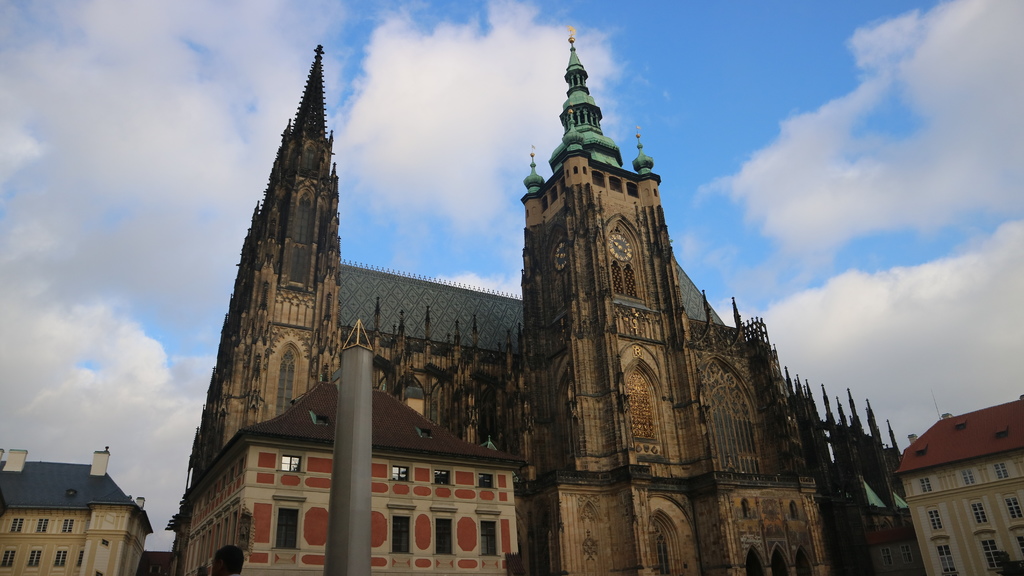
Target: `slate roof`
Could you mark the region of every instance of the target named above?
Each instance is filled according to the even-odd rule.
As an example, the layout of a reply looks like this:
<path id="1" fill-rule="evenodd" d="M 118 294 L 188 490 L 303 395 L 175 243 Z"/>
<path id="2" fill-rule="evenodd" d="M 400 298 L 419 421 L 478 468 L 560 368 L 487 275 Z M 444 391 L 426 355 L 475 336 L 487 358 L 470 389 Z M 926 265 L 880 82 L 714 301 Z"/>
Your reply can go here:
<path id="1" fill-rule="evenodd" d="M 367 327 L 373 327 L 376 298 L 380 298 L 381 315 L 380 330 L 389 334 L 398 325 L 400 311 L 404 311 L 406 336 L 425 338 L 424 323 L 427 306 L 430 306 L 432 340 L 443 342 L 450 333 L 454 338 L 456 320 L 458 319 L 462 345 L 472 344 L 471 334 L 473 315 L 477 317 L 479 347 L 496 350 L 503 347 L 511 330 L 513 347 L 517 346 L 517 333 L 522 322 L 523 309 L 522 300 L 508 295 L 459 287 L 434 280 L 378 270 L 342 262 L 341 269 L 339 320 L 342 325 L 353 326 L 358 318 Z"/>
<path id="2" fill-rule="evenodd" d="M 121 490 L 108 474 L 101 476 L 90 476 L 91 465 L 43 462 L 25 462 L 22 472 L 8 472 L 4 470 L 7 462 L 0 462 L 0 489 L 9 508 L 57 508 L 88 509 L 90 504 L 106 504 L 135 505 L 134 501 Z"/>
<path id="3" fill-rule="evenodd" d="M 940 420 L 905 450 L 897 474 L 1013 450 L 1024 450 L 1024 398 L 1019 400 Z"/>
<path id="4" fill-rule="evenodd" d="M 372 427 L 372 445 L 374 449 L 389 450 L 517 463 L 522 463 L 521 459 L 511 454 L 471 444 L 460 439 L 446 429 L 432 422 L 385 392 L 374 390 L 372 397 L 373 422 Z M 297 439 L 332 444 L 334 439 L 334 425 L 337 401 L 337 389 L 332 383 L 319 383 L 304 395 L 298 398 L 286 412 L 277 417 L 240 430 L 238 434 L 248 434 L 289 439 Z M 418 430 L 430 430 L 429 438 L 423 435 Z M 317 424 L 316 420 L 325 421 L 327 424 Z"/>
<path id="5" fill-rule="evenodd" d="M 340 269 L 341 273 L 339 315 L 340 325 L 351 326 L 360 319 L 366 327 L 373 327 L 376 298 L 380 298 L 381 315 L 380 330 L 390 334 L 398 323 L 403 310 L 406 335 L 417 338 L 425 338 L 424 323 L 427 305 L 431 308 L 431 336 L 434 341 L 445 341 L 448 335 L 454 335 L 456 319 L 459 323 L 462 345 L 470 345 L 473 314 L 477 317 L 479 345 L 483 348 L 495 350 L 502 349 L 511 330 L 513 350 L 517 351 L 518 341 L 516 335 L 522 323 L 523 305 L 521 299 L 508 295 L 456 286 L 430 279 L 386 271 L 343 262 Z M 693 320 L 706 321 L 702 293 L 677 263 L 677 269 L 683 303 L 688 316 Z M 712 322 L 725 325 L 717 313 L 712 309 Z"/>

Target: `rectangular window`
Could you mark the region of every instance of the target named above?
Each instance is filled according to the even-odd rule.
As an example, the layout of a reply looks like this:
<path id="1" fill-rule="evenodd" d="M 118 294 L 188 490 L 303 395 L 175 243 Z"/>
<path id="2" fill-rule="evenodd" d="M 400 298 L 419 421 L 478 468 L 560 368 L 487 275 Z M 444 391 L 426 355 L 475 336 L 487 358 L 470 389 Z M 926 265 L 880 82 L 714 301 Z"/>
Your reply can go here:
<path id="1" fill-rule="evenodd" d="M 1009 477 L 1008 470 L 1005 463 L 998 463 L 993 466 L 995 473 L 997 479 L 1004 479 Z"/>
<path id="2" fill-rule="evenodd" d="M 298 509 L 279 508 L 278 515 L 275 548 L 297 548 Z"/>
<path id="3" fill-rule="evenodd" d="M 31 567 L 39 566 L 42 552 L 41 550 L 31 550 L 27 565 Z"/>
<path id="4" fill-rule="evenodd" d="M 47 532 L 49 519 L 37 519 L 36 533 L 43 533 Z"/>
<path id="5" fill-rule="evenodd" d="M 981 544 L 984 555 L 986 559 L 988 568 L 991 569 L 999 568 L 999 563 L 997 555 L 999 551 L 994 540 L 982 540 Z"/>
<path id="6" fill-rule="evenodd" d="M 1024 555 L 1024 536 L 1017 536 L 1017 544 L 1020 552 L 1023 557 Z"/>
<path id="7" fill-rule="evenodd" d="M 481 555 L 497 555 L 496 522 L 492 521 L 480 521 L 481 541 Z"/>
<path id="8" fill-rule="evenodd" d="M 24 518 L 15 518 L 12 519 L 10 531 L 13 532 L 22 532 L 23 527 L 24 523 Z"/>
<path id="9" fill-rule="evenodd" d="M 927 511 L 932 530 L 941 530 L 943 526 L 942 523 L 940 514 L 938 510 L 934 509 L 931 509 Z"/>
<path id="10" fill-rule="evenodd" d="M 930 478 L 926 477 L 920 479 L 920 484 L 922 493 L 932 492 L 932 487 L 930 482 Z"/>
<path id="11" fill-rule="evenodd" d="M 72 533 L 74 525 L 74 519 L 64 519 L 62 524 L 61 533 Z"/>
<path id="12" fill-rule="evenodd" d="M 62 567 L 66 565 L 67 555 L 67 550 L 58 550 L 55 555 L 54 562 L 54 566 L 58 567 Z"/>
<path id="13" fill-rule="evenodd" d="M 434 470 L 434 483 L 437 484 L 447 485 L 450 484 L 450 470 Z"/>
<path id="14" fill-rule="evenodd" d="M 482 487 L 489 488 L 493 487 L 493 474 L 487 473 L 478 473 L 478 487 Z"/>
<path id="15" fill-rule="evenodd" d="M 972 469 L 961 470 L 964 485 L 972 485 L 976 483 L 975 477 Z"/>
<path id="16" fill-rule="evenodd" d="M 622 192 L 621 180 L 619 178 L 611 177 L 609 179 L 609 186 L 612 191 L 618 192 Z"/>
<path id="17" fill-rule="evenodd" d="M 451 519 L 443 518 L 437 518 L 435 521 L 435 554 L 452 554 L 452 542 Z"/>
<path id="18" fill-rule="evenodd" d="M 635 197 L 639 197 L 637 184 L 631 182 L 627 182 L 627 195 Z"/>
<path id="19" fill-rule="evenodd" d="M 1018 498 L 1014 496 L 1005 498 L 1005 502 L 1009 515 L 1011 519 L 1019 519 L 1024 517 Z"/>
<path id="20" fill-rule="evenodd" d="M 888 566 L 893 564 L 893 560 L 890 547 L 882 547 L 880 553 L 881 551 L 881 557 L 883 565 Z"/>
<path id="21" fill-rule="evenodd" d="M 979 502 L 971 503 L 971 507 L 974 517 L 976 523 L 981 524 L 987 523 L 987 515 L 983 503 Z"/>
<path id="22" fill-rule="evenodd" d="M 955 562 L 951 553 L 949 545 L 937 545 L 937 552 L 940 562 L 940 566 L 943 574 L 955 574 L 956 572 Z"/>
<path id="23" fill-rule="evenodd" d="M 84 556 L 84 550 L 80 550 L 78 554 L 77 560 L 76 563 L 76 567 L 81 567 L 83 562 Z"/>
<path id="24" fill-rule="evenodd" d="M 396 466 L 392 466 L 392 471 L 391 480 L 396 481 L 409 481 L 409 470 L 408 466 Z"/>
<path id="25" fill-rule="evenodd" d="M 0 566 L 4 567 L 8 567 L 13 566 L 14 561 L 15 557 L 15 550 L 7 550 L 3 552 L 2 560 L 0 560 Z"/>
<path id="26" fill-rule="evenodd" d="M 605 187 L 605 178 L 602 172 L 593 171 L 592 174 L 593 185 L 600 187 Z"/>
<path id="27" fill-rule="evenodd" d="M 910 545 L 905 544 L 900 546 L 900 549 L 903 563 L 908 564 L 913 562 L 913 555 L 912 550 Z"/>
<path id="28" fill-rule="evenodd" d="M 110 543 L 108 540 L 104 539 L 101 540 L 101 545 L 108 547 Z"/>
<path id="29" fill-rule="evenodd" d="M 410 520 L 409 517 L 395 516 L 392 519 L 392 553 L 408 553 L 410 540 L 409 535 Z"/>
<path id="30" fill-rule="evenodd" d="M 282 455 L 281 460 L 281 470 L 289 472 L 301 472 L 301 456 Z"/>

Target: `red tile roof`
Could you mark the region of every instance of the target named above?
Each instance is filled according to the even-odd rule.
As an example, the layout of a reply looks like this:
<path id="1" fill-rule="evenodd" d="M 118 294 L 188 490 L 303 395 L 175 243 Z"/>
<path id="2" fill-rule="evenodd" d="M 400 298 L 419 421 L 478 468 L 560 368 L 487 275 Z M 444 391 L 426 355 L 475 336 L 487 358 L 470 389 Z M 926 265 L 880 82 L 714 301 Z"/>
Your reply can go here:
<path id="1" fill-rule="evenodd" d="M 511 454 L 465 442 L 444 428 L 432 422 L 385 392 L 374 390 L 372 397 L 372 444 L 374 449 L 391 450 L 439 455 L 456 456 L 524 464 L 522 459 Z M 320 383 L 295 401 L 289 409 L 278 417 L 241 429 L 238 434 L 246 434 L 296 439 L 333 444 L 335 415 L 338 395 L 336 386 L 329 383 Z"/>
<path id="2" fill-rule="evenodd" d="M 962 415 L 941 419 L 905 450 L 897 474 L 1013 450 L 1024 449 L 1024 399 L 987 408 Z"/>

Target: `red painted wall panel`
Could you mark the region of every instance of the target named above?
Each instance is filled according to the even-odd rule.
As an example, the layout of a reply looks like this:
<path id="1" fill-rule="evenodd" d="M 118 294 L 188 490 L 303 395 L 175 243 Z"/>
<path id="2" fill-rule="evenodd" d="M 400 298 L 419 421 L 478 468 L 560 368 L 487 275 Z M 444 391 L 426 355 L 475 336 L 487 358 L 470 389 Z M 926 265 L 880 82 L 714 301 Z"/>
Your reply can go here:
<path id="1" fill-rule="evenodd" d="M 372 463 L 372 477 L 377 478 L 388 478 L 388 468 L 386 464 L 378 463 Z"/>
<path id="2" fill-rule="evenodd" d="M 260 452 L 258 459 L 258 467 L 275 469 L 277 464 L 277 457 L 275 453 Z"/>
<path id="3" fill-rule="evenodd" d="M 326 509 L 321 507 L 312 507 L 305 513 L 303 526 L 304 538 L 309 545 L 318 546 L 324 545 L 326 541 L 328 521 L 328 513 Z"/>
<path id="4" fill-rule="evenodd" d="M 253 507 L 254 527 L 254 539 L 256 543 L 269 543 L 270 539 L 272 510 L 272 505 L 265 503 L 254 503 Z"/>
<path id="5" fill-rule="evenodd" d="M 456 484 L 463 485 L 475 485 L 475 478 L 473 472 L 461 471 L 456 471 L 455 475 L 456 479 Z"/>
<path id="6" fill-rule="evenodd" d="M 301 482 L 300 477 L 293 475 L 282 475 L 280 480 L 282 485 L 291 486 L 298 486 Z"/>
<path id="7" fill-rule="evenodd" d="M 328 458 L 310 457 L 309 456 L 307 468 L 308 472 L 327 473 L 332 473 L 332 460 Z"/>
<path id="8" fill-rule="evenodd" d="M 506 475 L 504 474 L 498 474 L 498 484 L 500 488 L 505 488 L 506 486 Z"/>
<path id="9" fill-rule="evenodd" d="M 381 512 L 373 511 L 371 515 L 371 546 L 375 548 L 383 545 L 387 541 L 388 526 L 388 522 L 386 517 Z"/>
<path id="10" fill-rule="evenodd" d="M 275 482 L 275 475 L 272 473 L 265 473 L 259 472 L 256 476 L 256 482 L 259 484 L 268 484 L 273 485 Z"/>
<path id="11" fill-rule="evenodd" d="M 511 552 L 511 542 L 510 525 L 508 519 L 503 519 L 500 521 L 501 531 L 501 550 L 499 550 L 499 554 L 506 554 Z"/>
<path id="12" fill-rule="evenodd" d="M 458 545 L 461 550 L 465 552 L 471 552 L 475 550 L 477 546 L 477 525 L 475 519 L 468 517 L 463 517 L 458 520 L 457 527 L 457 535 Z M 475 567 L 475 561 L 473 566 Z"/>
<path id="13" fill-rule="evenodd" d="M 331 485 L 330 478 L 316 477 L 307 477 L 305 481 L 306 486 L 313 488 L 330 488 Z"/>
<path id="14" fill-rule="evenodd" d="M 417 467 L 414 470 L 414 477 L 415 481 L 420 482 L 430 482 L 430 469 Z"/>
<path id="15" fill-rule="evenodd" d="M 307 554 L 302 556 L 302 564 L 307 565 L 324 565 L 325 561 L 324 555 Z"/>
<path id="16" fill-rule="evenodd" d="M 431 544 L 432 528 L 430 519 L 426 514 L 421 514 L 416 517 L 415 526 L 415 542 L 418 550 L 428 550 Z"/>

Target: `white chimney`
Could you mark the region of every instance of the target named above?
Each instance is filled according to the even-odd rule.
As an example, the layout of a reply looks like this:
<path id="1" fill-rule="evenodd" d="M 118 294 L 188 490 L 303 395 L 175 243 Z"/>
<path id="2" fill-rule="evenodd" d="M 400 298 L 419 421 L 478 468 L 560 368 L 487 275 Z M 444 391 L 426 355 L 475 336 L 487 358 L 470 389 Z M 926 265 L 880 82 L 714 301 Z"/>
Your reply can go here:
<path id="1" fill-rule="evenodd" d="M 90 472 L 90 476 L 105 476 L 107 472 L 107 467 L 110 455 L 109 450 L 109 446 L 107 446 L 104 451 L 94 451 L 92 466 Z"/>
<path id="2" fill-rule="evenodd" d="M 137 505 L 140 509 L 144 509 L 146 499 L 143 497 L 137 497 L 135 500 Z"/>
<path id="3" fill-rule="evenodd" d="M 918 439 L 918 435 L 916 434 L 909 434 L 908 436 L 908 440 L 912 443 L 916 441 Z"/>
<path id="4" fill-rule="evenodd" d="M 941 415 L 941 419 L 948 419 L 953 417 L 953 414 L 951 413 L 944 413 Z"/>
<path id="5" fill-rule="evenodd" d="M 22 472 L 27 458 L 27 451 L 19 449 L 12 449 L 8 455 L 7 464 L 4 469 L 5 472 Z"/>

